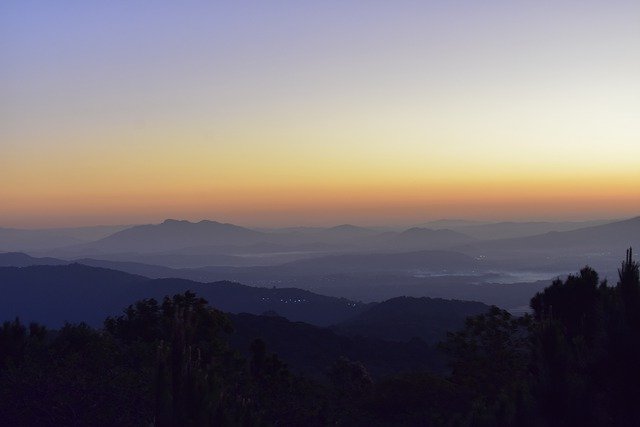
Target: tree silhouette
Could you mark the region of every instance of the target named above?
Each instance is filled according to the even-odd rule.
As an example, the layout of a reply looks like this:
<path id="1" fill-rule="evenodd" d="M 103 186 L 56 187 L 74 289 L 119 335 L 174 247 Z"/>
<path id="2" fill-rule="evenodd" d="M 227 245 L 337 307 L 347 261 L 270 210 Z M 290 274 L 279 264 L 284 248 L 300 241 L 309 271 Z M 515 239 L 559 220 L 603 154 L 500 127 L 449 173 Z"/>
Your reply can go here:
<path id="1" fill-rule="evenodd" d="M 391 377 L 373 379 L 363 364 L 343 358 L 329 360 L 326 383 L 320 384 L 292 373 L 278 355 L 268 352 L 267 339 L 257 338 L 245 349 L 248 361 L 227 345 L 227 335 L 233 332 L 228 317 L 191 292 L 164 298 L 160 303 L 152 298 L 138 301 L 126 308 L 122 315 L 106 319 L 103 330 L 96 330 L 84 324 L 69 324 L 52 332 L 34 323 L 27 327 L 17 319 L 0 325 L 0 419 L 3 425 L 89 425 L 228 426 L 245 425 L 314 426 L 319 425 L 520 426 L 636 426 L 640 424 L 637 402 L 640 391 L 640 269 L 630 248 L 621 266 L 616 287 L 604 281 L 588 266 L 563 280 L 558 279 L 531 300 L 532 315 L 517 317 L 494 306 L 488 313 L 468 318 L 463 330 L 450 333 L 442 346 L 451 370 L 442 373 L 408 372 Z M 270 322 L 273 328 L 283 322 Z"/>

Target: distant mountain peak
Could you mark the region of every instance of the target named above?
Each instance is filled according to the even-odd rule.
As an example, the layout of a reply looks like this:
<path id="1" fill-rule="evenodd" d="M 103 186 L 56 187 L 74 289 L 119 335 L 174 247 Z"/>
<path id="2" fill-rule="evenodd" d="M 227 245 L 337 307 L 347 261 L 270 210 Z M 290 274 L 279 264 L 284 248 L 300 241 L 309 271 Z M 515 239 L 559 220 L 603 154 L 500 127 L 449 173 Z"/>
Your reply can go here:
<path id="1" fill-rule="evenodd" d="M 159 225 L 174 225 L 197 226 L 208 226 L 206 225 L 214 226 L 218 226 L 239 227 L 237 225 L 219 222 L 205 219 L 197 222 L 192 222 L 188 220 L 166 219 Z"/>
<path id="2" fill-rule="evenodd" d="M 362 227 L 350 224 L 341 224 L 330 228 L 329 230 L 338 231 L 369 231 L 369 229 Z"/>
<path id="3" fill-rule="evenodd" d="M 167 219 L 166 219 L 161 223 L 164 225 L 179 224 L 190 223 L 189 221 L 185 220 Z"/>
<path id="4" fill-rule="evenodd" d="M 446 229 L 436 230 L 430 228 L 422 227 L 412 227 L 402 232 L 401 234 L 423 233 L 434 233 L 444 231 L 451 231 Z"/>
<path id="5" fill-rule="evenodd" d="M 197 223 L 199 224 L 220 224 L 219 222 L 215 221 L 208 220 L 204 219 L 206 220 L 202 220 Z"/>
<path id="6" fill-rule="evenodd" d="M 100 240 L 87 244 L 82 248 L 104 252 L 157 252 L 209 245 L 234 244 L 243 244 L 254 243 L 262 238 L 264 234 L 240 226 L 205 220 L 198 222 L 191 222 L 187 220 L 167 219 L 159 224 L 151 224 L 136 226 L 120 231 Z"/>

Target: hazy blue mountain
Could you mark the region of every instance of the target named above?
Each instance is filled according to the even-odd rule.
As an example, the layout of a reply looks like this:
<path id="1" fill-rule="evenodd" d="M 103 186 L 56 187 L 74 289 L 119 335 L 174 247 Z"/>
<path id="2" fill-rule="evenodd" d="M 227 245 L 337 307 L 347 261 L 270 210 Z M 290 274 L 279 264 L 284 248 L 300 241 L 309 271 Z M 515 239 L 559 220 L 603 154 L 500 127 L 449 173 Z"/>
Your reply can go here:
<path id="1" fill-rule="evenodd" d="M 503 222 L 484 224 L 463 225 L 450 228 L 476 238 L 484 240 L 493 239 L 501 239 L 531 236 L 556 231 L 560 232 L 565 231 L 569 231 L 581 228 L 606 224 L 612 222 L 611 220 L 601 220 L 599 221 L 569 222 Z"/>
<path id="2" fill-rule="evenodd" d="M 294 227 L 282 229 L 269 230 L 269 241 L 289 246 L 290 248 L 296 246 L 320 246 L 320 250 L 326 250 L 340 251 L 356 249 L 367 243 L 369 239 L 382 234 L 382 230 L 356 226 L 349 224 L 345 224 L 332 227 Z"/>
<path id="3" fill-rule="evenodd" d="M 14 251 L 41 250 L 50 249 L 82 243 L 83 241 L 77 238 L 52 231 L 34 230 L 28 230 L 5 228 L 0 228 L 0 251 Z"/>
<path id="4" fill-rule="evenodd" d="M 363 235 L 374 234 L 379 232 L 377 229 L 362 227 L 350 224 L 342 224 L 337 226 L 329 227 L 305 226 L 270 229 L 263 229 L 264 232 L 283 234 L 288 234 L 292 233 L 310 235 L 320 235 L 324 233 L 328 235 Z"/>
<path id="5" fill-rule="evenodd" d="M 139 225 L 116 233 L 92 243 L 78 248 L 87 251 L 91 250 L 105 252 L 156 252 L 202 245 L 252 243 L 261 238 L 262 233 L 232 224 L 225 224 L 213 221 L 204 220 L 197 223 L 168 219 L 160 224 Z"/>
<path id="6" fill-rule="evenodd" d="M 385 246 L 395 249 L 408 250 L 437 249 L 444 249 L 463 244 L 475 241 L 476 239 L 462 233 L 447 229 L 434 230 L 434 229 L 414 227 L 394 235 L 390 237 Z"/>
<path id="7" fill-rule="evenodd" d="M 474 241 L 471 237 L 455 231 L 414 228 L 401 232 L 383 231 L 346 224 L 327 228 L 297 228 L 265 232 L 213 221 L 202 221 L 195 223 L 187 221 L 167 220 L 162 223 L 136 226 L 118 232 L 94 242 L 70 246 L 57 250 L 38 254 L 69 259 L 83 257 L 139 262 L 178 267 L 273 265 L 320 255 L 368 251 L 407 251 L 433 249 L 443 249 Z"/>
<path id="8" fill-rule="evenodd" d="M 575 230 L 560 232 L 553 232 L 527 237 L 478 242 L 460 248 L 474 253 L 493 254 L 513 254 L 517 252 L 537 252 L 555 256 L 558 252 L 575 254 L 580 253 L 589 253 L 594 252 L 603 254 L 615 255 L 618 259 L 625 249 L 631 246 L 640 246 L 640 216 L 631 219 L 593 226 L 581 228 Z"/>
<path id="9" fill-rule="evenodd" d="M 93 241 L 99 239 L 126 228 L 130 226 L 121 225 L 123 226 L 103 226 L 47 229 L 30 229 L 0 228 L 0 251 L 41 251 L 54 249 Z"/>
<path id="10" fill-rule="evenodd" d="M 338 276 L 345 287 L 350 287 L 350 281 L 375 280 L 376 276 L 389 279 L 388 274 L 397 274 L 406 275 L 434 273 L 439 274 L 446 274 L 458 271 L 468 271 L 476 268 L 476 260 L 461 253 L 445 251 L 418 251 L 406 253 L 381 253 L 333 255 L 296 261 L 280 265 L 260 267 L 204 267 L 193 270 L 210 280 L 229 280 L 264 286 L 291 286 L 309 289 L 318 286 L 331 285 Z M 390 285 L 398 278 L 392 277 Z"/>
<path id="11" fill-rule="evenodd" d="M 83 258 L 71 260 L 66 260 L 49 257 L 33 257 L 24 253 L 12 252 L 0 253 L 0 267 L 21 267 L 39 265 L 67 265 L 76 263 L 94 267 L 104 268 L 122 271 L 127 273 L 141 275 L 150 278 L 181 278 L 195 280 L 202 279 L 195 269 L 176 269 L 160 265 L 156 265 L 127 261 L 117 261 L 101 259 Z"/>
<path id="12" fill-rule="evenodd" d="M 6 252 L 4 253 L 0 252 L 0 267 L 23 267 L 35 265 L 62 265 L 69 264 L 69 261 L 48 257 L 33 257 L 21 252 Z"/>
<path id="13" fill-rule="evenodd" d="M 232 281 L 260 287 L 299 288 L 322 294 L 369 302 L 385 300 L 399 295 L 480 301 L 509 309 L 526 305 L 533 295 L 550 283 L 551 279 L 563 274 L 551 272 L 483 272 L 484 264 L 460 253 L 441 251 L 421 251 L 412 253 L 358 254 L 323 257 L 318 259 L 270 267 L 234 267 L 172 268 L 141 263 L 92 259 L 87 258 L 75 260 L 86 265 L 118 270 L 151 278 L 180 278 L 199 282 Z M 0 254 L 0 266 L 17 266 L 51 264 L 68 264 L 74 262 L 56 259 L 34 258 L 24 254 Z M 615 277 L 615 271 L 608 277 Z"/>
<path id="14" fill-rule="evenodd" d="M 314 252 L 318 253 L 328 252 L 341 249 L 340 245 L 319 242 L 303 243 L 296 244 L 294 243 L 289 244 L 272 241 L 263 241 L 245 245 L 212 245 L 191 247 L 171 252 L 173 254 L 228 254 L 246 257 L 249 256 L 265 256 L 269 255 L 273 256 L 281 254 Z M 269 240 L 278 240 L 270 235 Z"/>
<path id="15" fill-rule="evenodd" d="M 192 253 L 188 251 L 177 250 L 157 253 L 90 253 L 80 256 L 73 256 L 69 259 L 97 258 L 117 262 L 133 262 L 146 264 L 159 265 L 174 268 L 195 268 L 205 266 L 234 266 L 239 267 L 243 266 L 266 265 L 277 264 L 291 260 L 287 257 L 269 256 L 260 257 L 256 259 L 252 257 L 214 253 L 209 254 L 205 253 Z M 294 257 L 295 260 L 300 257 Z"/>
<path id="16" fill-rule="evenodd" d="M 452 271 L 462 271 L 475 268 L 477 264 L 473 258 L 458 252 L 448 251 L 426 250 L 422 251 L 395 253 L 374 253 L 333 255 L 296 261 L 282 265 L 278 267 L 283 272 L 300 274 L 319 273 L 329 274 L 334 273 L 397 271 L 420 270 L 437 272 Z"/>
<path id="17" fill-rule="evenodd" d="M 474 226 L 487 224 L 491 224 L 493 222 L 489 221 L 468 220 L 462 219 L 440 219 L 438 220 L 430 221 L 414 226 L 418 228 L 443 229 L 454 229 L 467 226 Z"/>
<path id="18" fill-rule="evenodd" d="M 555 231 L 567 231 L 614 222 L 614 220 L 570 221 L 480 221 L 457 219 L 443 219 L 424 223 L 416 226 L 438 230 L 445 229 L 453 230 L 481 240 L 487 240 L 513 238 L 530 236 Z"/>
<path id="19" fill-rule="evenodd" d="M 115 269 L 152 278 L 183 278 L 199 281 L 210 281 L 227 280 L 227 276 L 239 277 L 251 281 L 258 279 L 276 279 L 280 277 L 354 273 L 399 272 L 431 272 L 436 273 L 468 271 L 477 268 L 477 262 L 469 256 L 457 252 L 445 251 L 418 251 L 405 253 L 382 253 L 334 255 L 296 261 L 276 266 L 239 268 L 235 267 L 171 268 L 165 266 L 133 262 L 85 258 L 81 258 L 70 261 L 52 258 L 37 258 L 21 253 L 0 253 L 0 266 L 56 265 L 76 263 L 98 267 Z"/>
<path id="20" fill-rule="evenodd" d="M 113 234 L 94 242 L 70 246 L 38 254 L 61 258 L 96 257 L 118 260 L 158 264 L 175 267 L 197 267 L 211 265 L 234 266 L 265 265 L 273 265 L 307 257 L 311 255 L 342 251 L 348 247 L 356 247 L 357 240 L 363 236 L 368 236 L 377 232 L 358 227 L 348 225 L 316 230 L 310 233 L 302 233 L 297 231 L 279 232 L 262 232 L 234 225 L 205 220 L 195 223 L 187 221 L 167 220 L 162 223 L 136 226 Z"/>
<path id="21" fill-rule="evenodd" d="M 84 247 L 105 252 L 157 252 L 173 250 L 186 250 L 196 254 L 235 254 L 321 250 L 332 244 L 349 242 L 360 237 L 378 234 L 377 231 L 351 225 L 344 225 L 328 228 L 313 229 L 307 232 L 293 231 L 275 233 L 258 231 L 235 225 L 205 220 L 196 223 L 169 219 L 160 224 L 141 225 L 119 232 Z"/>
<path id="22" fill-rule="evenodd" d="M 377 304 L 373 304 L 360 314 L 333 327 L 336 332 L 344 335 L 370 337 L 392 341 L 408 341 L 414 338 L 419 338 L 428 343 L 434 344 L 444 339 L 447 332 L 458 330 L 462 328 L 467 317 L 484 313 L 488 311 L 490 307 L 482 303 L 466 301 L 426 298 L 398 297 Z"/>
<path id="23" fill-rule="evenodd" d="M 103 238 L 120 231 L 133 227 L 134 225 L 100 225 L 96 226 L 74 227 L 49 229 L 43 231 L 53 231 L 79 239 L 83 241 L 90 242 Z"/>
<path id="24" fill-rule="evenodd" d="M 34 252 L 38 255 L 48 256 L 61 259 L 76 260 L 88 258 L 106 260 L 117 262 L 132 262 L 145 264 L 160 265 L 173 268 L 197 268 L 209 266 L 232 267 L 271 266 L 308 258 L 322 256 L 336 251 L 307 250 L 259 253 L 234 254 L 214 253 L 218 248 L 212 248 L 212 253 L 207 253 L 207 248 L 185 248 L 185 249 L 151 253 L 116 252 L 112 253 L 105 253 L 97 251 L 75 251 L 71 252 L 58 250 L 45 252 Z"/>
<path id="25" fill-rule="evenodd" d="M 152 297 L 160 299 L 166 296 L 190 290 L 207 299 L 215 307 L 226 312 L 245 312 L 257 314 L 272 310 L 292 320 L 303 321 L 319 325 L 329 325 L 346 319 L 358 313 L 365 305 L 344 299 L 324 296 L 298 289 L 257 288 L 229 282 L 201 283 L 183 279 L 152 279 L 119 271 L 76 264 L 55 266 L 0 267 L 0 317 L 5 320 L 18 316 L 26 321 L 35 321 L 51 326 L 61 326 L 65 321 L 74 322 L 84 321 L 92 325 L 99 325 L 107 316 L 116 314 L 133 301 Z"/>
<path id="26" fill-rule="evenodd" d="M 254 265 L 245 257 L 215 254 L 211 255 L 196 255 L 167 253 L 161 254 L 116 253 L 112 254 L 99 254 L 100 259 L 85 257 L 70 257 L 66 258 L 46 257 L 32 257 L 20 252 L 0 253 L 0 266 L 50 265 L 68 264 L 76 262 L 88 265 L 102 266 L 128 271 L 132 268 L 145 267 L 150 267 L 151 277 L 157 276 L 156 271 L 167 272 L 176 270 L 170 266 L 190 268 L 205 265 L 226 265 L 249 266 Z M 177 277 L 175 276 L 158 276 L 162 277 Z"/>
<path id="27" fill-rule="evenodd" d="M 363 237 L 376 235 L 381 233 L 378 231 L 374 230 L 349 224 L 344 224 L 333 227 L 324 229 L 315 233 L 310 233 L 310 236 L 318 241 L 336 243 L 345 242 L 349 242 Z"/>

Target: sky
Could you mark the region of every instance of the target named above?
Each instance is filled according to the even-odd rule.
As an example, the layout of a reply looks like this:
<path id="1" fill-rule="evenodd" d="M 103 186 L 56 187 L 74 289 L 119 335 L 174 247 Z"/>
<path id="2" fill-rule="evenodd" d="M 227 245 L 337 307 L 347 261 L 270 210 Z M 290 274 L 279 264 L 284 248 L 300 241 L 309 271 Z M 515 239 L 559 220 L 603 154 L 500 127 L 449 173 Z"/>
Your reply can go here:
<path id="1" fill-rule="evenodd" d="M 155 222 L 165 218 L 208 219 L 258 226 L 354 224 L 406 224 L 441 218 L 511 219 L 515 220 L 619 218 L 640 215 L 640 1 L 578 1 L 362 1 L 54 1 L 5 0 L 0 3 L 0 227 L 38 227 Z"/>

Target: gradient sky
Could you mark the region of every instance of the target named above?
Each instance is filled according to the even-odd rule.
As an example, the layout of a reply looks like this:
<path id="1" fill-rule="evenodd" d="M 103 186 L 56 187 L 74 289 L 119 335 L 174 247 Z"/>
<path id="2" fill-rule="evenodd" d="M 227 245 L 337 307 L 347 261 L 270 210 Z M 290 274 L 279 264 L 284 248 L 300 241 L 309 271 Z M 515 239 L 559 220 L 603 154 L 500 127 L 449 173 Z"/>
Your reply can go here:
<path id="1" fill-rule="evenodd" d="M 0 2 L 0 226 L 33 227 L 152 222 L 166 218 L 213 219 L 249 225 L 411 223 L 444 217 L 495 219 L 581 219 L 640 215 L 640 1 L 626 1 L 302 1 L 5 1 Z"/>

